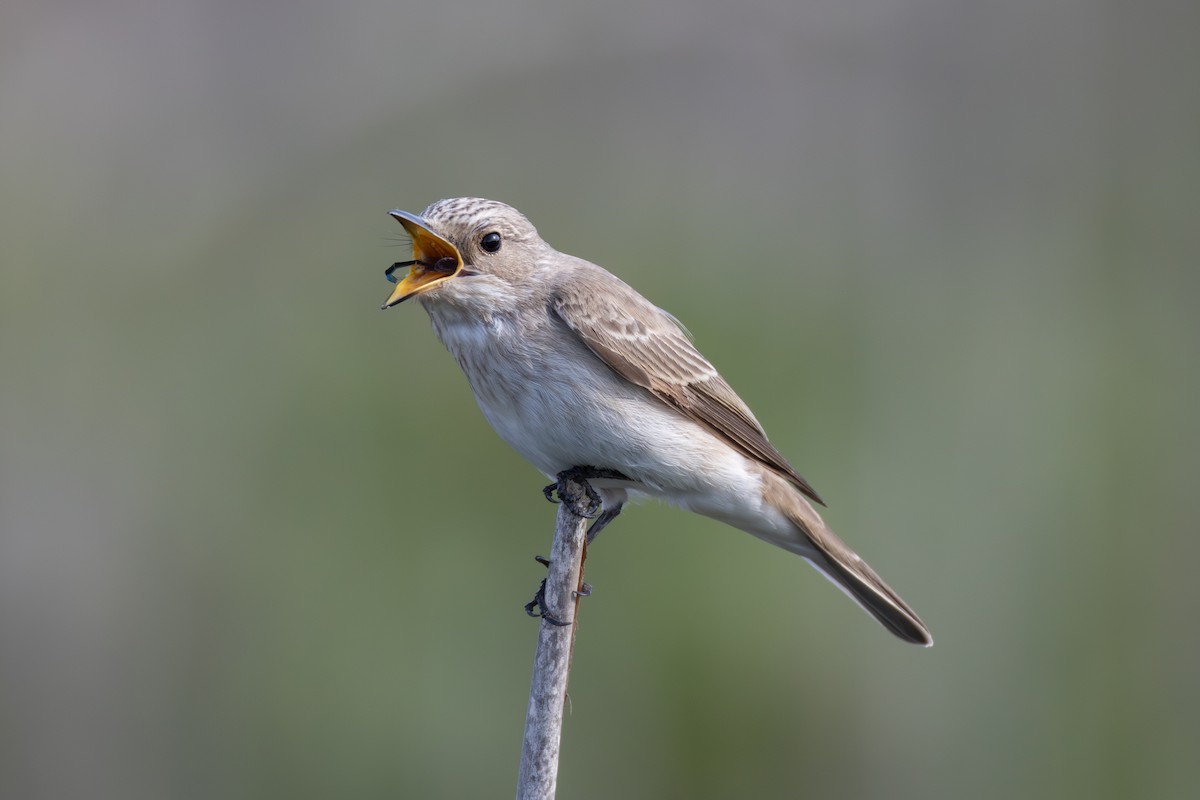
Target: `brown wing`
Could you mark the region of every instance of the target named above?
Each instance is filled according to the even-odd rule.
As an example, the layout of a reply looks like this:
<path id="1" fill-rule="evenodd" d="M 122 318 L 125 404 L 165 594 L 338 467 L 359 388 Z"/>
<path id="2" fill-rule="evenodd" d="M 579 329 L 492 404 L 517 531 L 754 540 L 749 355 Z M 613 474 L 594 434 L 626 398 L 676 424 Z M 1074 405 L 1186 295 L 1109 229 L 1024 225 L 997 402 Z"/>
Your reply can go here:
<path id="1" fill-rule="evenodd" d="M 611 274 L 594 267 L 555 294 L 550 308 L 601 360 L 622 377 L 647 390 L 694 421 L 700 423 L 748 457 L 778 472 L 812 500 L 825 505 L 817 493 L 771 444 L 752 413 L 710 363 L 695 348 L 670 315 L 655 306 Z"/>

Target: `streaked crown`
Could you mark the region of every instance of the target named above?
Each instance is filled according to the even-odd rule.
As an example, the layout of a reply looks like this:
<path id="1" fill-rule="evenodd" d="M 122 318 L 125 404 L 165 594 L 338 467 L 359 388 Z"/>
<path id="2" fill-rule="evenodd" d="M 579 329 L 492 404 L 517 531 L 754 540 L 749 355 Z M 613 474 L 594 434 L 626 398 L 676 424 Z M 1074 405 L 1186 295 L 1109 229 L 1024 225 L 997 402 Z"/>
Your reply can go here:
<path id="1" fill-rule="evenodd" d="M 490 227 L 499 229 L 506 239 L 521 241 L 535 240 L 539 238 L 536 228 L 520 211 L 504 203 L 483 198 L 463 197 L 439 200 L 427 207 L 421 216 L 432 228 L 451 238 Z"/>

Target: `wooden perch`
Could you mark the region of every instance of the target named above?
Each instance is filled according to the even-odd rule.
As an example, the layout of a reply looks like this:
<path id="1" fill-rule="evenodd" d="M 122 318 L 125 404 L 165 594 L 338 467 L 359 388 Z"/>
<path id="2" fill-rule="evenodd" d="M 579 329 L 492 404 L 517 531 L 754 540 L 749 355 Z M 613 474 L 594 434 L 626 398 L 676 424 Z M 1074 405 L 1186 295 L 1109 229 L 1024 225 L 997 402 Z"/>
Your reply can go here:
<path id="1" fill-rule="evenodd" d="M 576 500 L 585 494 L 584 483 L 560 477 L 559 494 L 563 501 L 559 506 L 543 599 L 540 603 L 542 616 L 536 649 L 522 749 L 517 800 L 546 800 L 555 796 L 562 727 L 579 594 L 582 587 L 583 561 L 586 555 L 587 510 L 580 508 Z"/>

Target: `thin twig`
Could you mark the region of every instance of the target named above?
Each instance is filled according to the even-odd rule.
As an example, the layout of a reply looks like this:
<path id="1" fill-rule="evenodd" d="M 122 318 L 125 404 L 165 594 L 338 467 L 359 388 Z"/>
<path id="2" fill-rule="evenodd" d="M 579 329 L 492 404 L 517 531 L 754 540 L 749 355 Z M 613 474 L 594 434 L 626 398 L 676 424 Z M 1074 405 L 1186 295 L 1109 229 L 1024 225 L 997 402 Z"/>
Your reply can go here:
<path id="1" fill-rule="evenodd" d="M 577 592 L 582 584 L 582 565 L 586 549 L 587 519 L 577 514 L 573 502 L 562 502 L 559 506 L 542 607 L 543 618 L 540 625 L 524 733 L 517 800 L 546 800 L 555 796 L 563 716 L 574 635 L 578 597 Z M 547 620 L 546 616 L 568 624 L 556 625 Z"/>

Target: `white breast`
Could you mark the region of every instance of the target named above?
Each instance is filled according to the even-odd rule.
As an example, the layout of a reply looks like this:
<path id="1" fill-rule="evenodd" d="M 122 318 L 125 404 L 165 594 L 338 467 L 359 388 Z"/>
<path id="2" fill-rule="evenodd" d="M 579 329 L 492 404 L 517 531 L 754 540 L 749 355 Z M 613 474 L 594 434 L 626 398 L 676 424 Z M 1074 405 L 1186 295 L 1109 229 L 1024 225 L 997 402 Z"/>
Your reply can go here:
<path id="1" fill-rule="evenodd" d="M 482 410 L 499 435 L 548 477 L 580 463 L 615 469 L 640 471 L 658 462 L 663 428 L 678 430 L 681 425 L 694 425 L 647 393 L 614 374 L 552 313 L 512 315 L 497 312 L 481 318 L 445 304 L 427 305 L 436 333 L 461 365 Z"/>
<path id="2" fill-rule="evenodd" d="M 761 469 L 707 430 L 609 369 L 556 316 L 492 313 L 482 318 L 449 304 L 426 305 L 436 333 L 463 368 L 484 416 L 503 439 L 549 479 L 570 467 L 587 465 L 618 470 L 633 479 L 630 488 L 746 529 L 761 513 Z"/>

